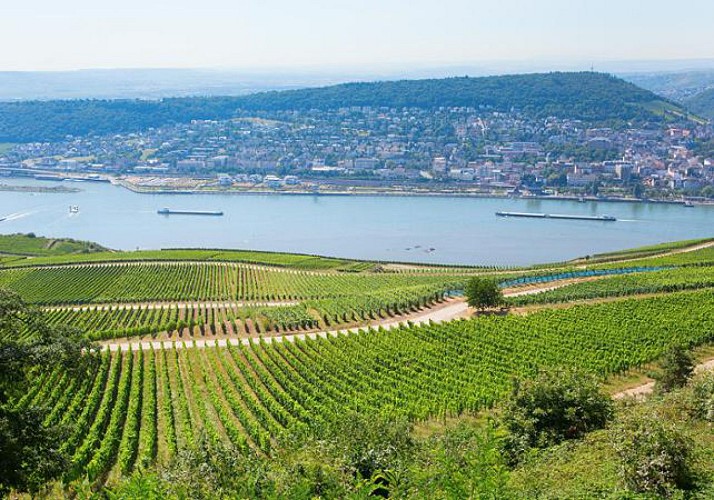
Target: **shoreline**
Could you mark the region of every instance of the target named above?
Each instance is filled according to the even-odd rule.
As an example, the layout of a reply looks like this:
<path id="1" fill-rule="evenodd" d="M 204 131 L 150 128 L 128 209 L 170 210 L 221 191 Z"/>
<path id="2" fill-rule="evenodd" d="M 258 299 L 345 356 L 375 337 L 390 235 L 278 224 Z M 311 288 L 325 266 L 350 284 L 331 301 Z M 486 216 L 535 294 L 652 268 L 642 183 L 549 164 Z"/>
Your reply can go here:
<path id="1" fill-rule="evenodd" d="M 227 195 L 249 195 L 326 196 L 337 196 L 348 197 L 352 196 L 419 197 L 495 199 L 537 200 L 542 201 L 552 200 L 558 201 L 624 203 L 658 204 L 673 205 L 685 205 L 687 201 L 675 200 L 641 199 L 614 197 L 586 197 L 574 195 L 547 195 L 517 196 L 507 193 L 467 191 L 421 191 L 384 189 L 319 191 L 303 190 L 249 189 L 177 189 L 147 188 L 117 179 L 113 179 L 112 184 L 138 194 L 170 195 L 204 194 Z M 692 202 L 696 206 L 714 206 L 714 200 L 702 202 Z"/>
<path id="2" fill-rule="evenodd" d="M 50 187 L 34 186 L 21 185 L 17 186 L 0 183 L 0 192 L 9 192 L 32 193 L 64 194 L 81 192 L 82 190 L 78 188 L 72 188 L 64 186 L 54 186 Z"/>

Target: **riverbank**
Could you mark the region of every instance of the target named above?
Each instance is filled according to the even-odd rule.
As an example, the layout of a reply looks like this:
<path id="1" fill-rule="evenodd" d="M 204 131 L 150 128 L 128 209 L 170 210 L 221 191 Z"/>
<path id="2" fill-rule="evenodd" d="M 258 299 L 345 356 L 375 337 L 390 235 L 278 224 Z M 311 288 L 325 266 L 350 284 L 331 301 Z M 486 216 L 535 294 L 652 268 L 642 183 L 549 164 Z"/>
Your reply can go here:
<path id="1" fill-rule="evenodd" d="M 378 196 L 464 198 L 495 199 L 544 200 L 586 202 L 641 203 L 676 205 L 685 205 L 689 204 L 707 206 L 714 206 L 714 200 L 692 202 L 684 200 L 667 200 L 614 197 L 602 197 L 566 195 L 516 195 L 506 192 L 462 189 L 464 190 L 445 189 L 441 190 L 429 190 L 407 189 L 397 187 L 371 188 L 367 189 L 359 188 L 335 189 L 295 189 L 249 188 L 233 187 L 229 188 L 205 187 L 189 189 L 183 189 L 141 186 L 121 179 L 114 179 L 112 183 L 139 194 L 164 195 L 206 194 L 235 195 L 277 195 L 300 196 Z"/>
<path id="2" fill-rule="evenodd" d="M 9 192 L 32 193 L 76 193 L 81 192 L 81 189 L 62 186 L 43 187 L 41 186 L 19 186 L 3 184 L 0 184 L 0 191 Z"/>

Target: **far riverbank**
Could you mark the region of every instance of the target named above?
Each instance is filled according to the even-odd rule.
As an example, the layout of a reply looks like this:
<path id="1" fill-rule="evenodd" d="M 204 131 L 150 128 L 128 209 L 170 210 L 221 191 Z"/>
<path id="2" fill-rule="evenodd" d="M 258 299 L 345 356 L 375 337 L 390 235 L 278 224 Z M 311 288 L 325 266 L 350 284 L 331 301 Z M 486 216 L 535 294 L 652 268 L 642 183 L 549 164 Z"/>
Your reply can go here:
<path id="1" fill-rule="evenodd" d="M 546 200 L 580 202 L 644 203 L 659 204 L 683 205 L 688 204 L 714 206 L 714 200 L 702 201 L 646 199 L 605 196 L 601 197 L 568 195 L 516 195 L 505 192 L 489 192 L 478 190 L 428 190 L 393 188 L 372 188 L 368 189 L 358 188 L 321 190 L 252 188 L 222 188 L 210 187 L 190 189 L 184 189 L 142 186 L 119 179 L 113 179 L 112 183 L 139 194 L 158 195 L 214 194 L 219 195 L 274 195 L 297 196 L 362 196 L 431 197 L 497 199 Z"/>

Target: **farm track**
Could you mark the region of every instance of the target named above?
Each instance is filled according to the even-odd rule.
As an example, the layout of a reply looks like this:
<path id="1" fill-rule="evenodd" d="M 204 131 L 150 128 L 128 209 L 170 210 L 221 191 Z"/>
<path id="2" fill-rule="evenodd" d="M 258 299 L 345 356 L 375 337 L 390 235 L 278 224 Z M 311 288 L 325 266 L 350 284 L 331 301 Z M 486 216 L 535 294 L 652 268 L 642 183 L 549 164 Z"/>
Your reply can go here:
<path id="1" fill-rule="evenodd" d="M 587 265 L 610 264 L 615 264 L 633 262 L 647 259 L 668 257 L 676 255 L 689 253 L 709 248 L 714 246 L 714 240 L 695 245 L 678 249 L 667 251 L 663 253 L 656 253 L 651 255 L 629 258 L 619 259 L 611 261 L 597 262 L 590 262 L 576 261 L 578 268 L 584 268 L 589 266 Z"/>
<path id="2" fill-rule="evenodd" d="M 371 328 L 393 329 L 409 322 L 416 325 L 425 324 L 432 322 L 439 323 L 468 317 L 468 305 L 461 299 L 452 299 L 424 311 L 398 317 L 372 322 L 363 326 L 314 332 L 294 333 L 273 336 L 232 337 L 217 339 L 172 340 L 150 341 L 114 340 L 98 342 L 104 350 L 108 349 L 112 351 L 126 350 L 150 349 L 194 347 L 199 348 L 242 344 L 248 345 L 252 342 L 257 342 L 261 339 L 269 343 L 274 342 L 301 340 L 309 338 L 314 339 L 319 337 L 326 338 L 330 336 L 336 337 L 341 334 L 349 334 L 367 332 Z"/>
<path id="3" fill-rule="evenodd" d="M 651 381 L 640 385 L 614 394 L 612 397 L 617 400 L 627 398 L 641 399 L 653 393 L 655 388 L 655 382 Z M 711 359 L 700 364 L 695 367 L 695 373 L 701 373 L 714 370 L 714 359 Z"/>
<path id="4" fill-rule="evenodd" d="M 414 313 L 398 317 L 375 321 L 359 326 L 315 332 L 294 333 L 270 336 L 233 337 L 215 339 L 165 340 L 141 340 L 115 339 L 99 342 L 103 349 L 108 349 L 113 351 L 122 350 L 154 349 L 167 348 L 198 347 L 199 348 L 242 344 L 247 346 L 252 341 L 263 339 L 267 342 L 274 342 L 301 340 L 308 338 L 314 339 L 320 337 L 336 336 L 343 334 L 363 333 L 375 328 L 389 329 L 397 328 L 407 323 L 418 325 L 446 322 L 470 317 L 469 307 L 463 299 L 450 299 L 433 307 Z M 505 297 L 535 294 L 561 287 L 580 281 L 576 279 L 557 285 L 549 285 L 541 287 L 530 287 L 527 291 L 516 288 L 504 290 Z M 593 278 L 583 278 L 580 280 L 588 280 Z"/>

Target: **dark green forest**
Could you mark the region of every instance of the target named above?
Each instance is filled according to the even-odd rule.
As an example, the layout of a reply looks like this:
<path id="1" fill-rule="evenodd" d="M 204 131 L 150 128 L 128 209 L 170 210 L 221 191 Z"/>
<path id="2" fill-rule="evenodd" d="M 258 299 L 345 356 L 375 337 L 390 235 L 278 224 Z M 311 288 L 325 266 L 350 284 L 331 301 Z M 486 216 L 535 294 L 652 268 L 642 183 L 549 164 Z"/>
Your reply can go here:
<path id="1" fill-rule="evenodd" d="M 650 92 L 615 77 L 599 73 L 584 72 L 580 73 L 553 73 L 473 78 L 467 77 L 363 83 L 350 83 L 319 88 L 268 92 L 236 97 L 196 97 L 155 100 L 83 100 L 0 102 L 0 142 L 58 141 L 70 136 L 132 132 L 199 119 L 229 119 L 239 111 L 322 110 L 354 106 L 436 108 L 446 106 L 467 106 L 496 111 L 517 110 L 535 117 L 551 116 L 578 119 L 594 124 L 623 124 L 629 121 L 656 121 L 662 119 L 661 109 L 677 107 Z"/>

